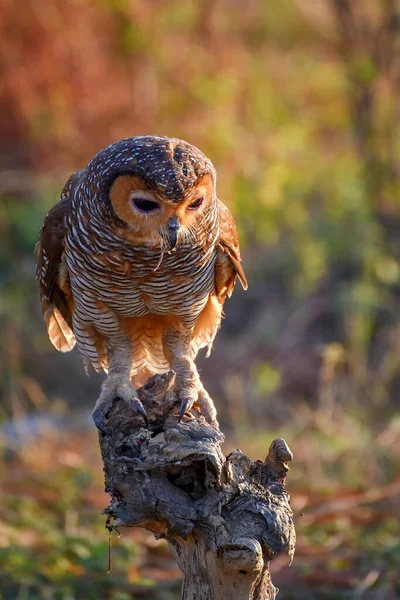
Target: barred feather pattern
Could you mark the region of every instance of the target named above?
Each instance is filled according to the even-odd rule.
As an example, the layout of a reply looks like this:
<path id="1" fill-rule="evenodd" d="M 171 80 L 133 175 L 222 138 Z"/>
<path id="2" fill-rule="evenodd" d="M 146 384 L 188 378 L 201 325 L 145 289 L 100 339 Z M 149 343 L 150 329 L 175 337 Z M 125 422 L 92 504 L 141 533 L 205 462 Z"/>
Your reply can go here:
<path id="1" fill-rule="evenodd" d="M 113 347 L 130 348 L 130 369 L 135 385 L 142 384 L 151 373 L 163 373 L 171 367 L 165 355 L 163 335 L 171 329 L 190 338 L 190 358 L 195 359 L 199 349 L 206 346 L 210 349 L 219 326 L 225 297 L 232 292 L 237 270 L 244 286 L 245 278 L 240 266 L 240 257 L 233 220 L 229 212 L 217 199 L 215 191 L 215 171 L 211 162 L 196 148 L 180 140 L 149 136 L 123 140 L 103 150 L 81 171 L 73 176 L 66 185 L 62 199 L 65 204 L 67 193 L 69 202 L 63 221 L 62 255 L 58 248 L 58 288 L 64 292 L 63 303 L 67 305 L 71 314 L 68 324 L 74 332 L 62 330 L 72 348 L 74 336 L 86 367 L 91 363 L 96 370 L 108 370 L 109 349 Z M 214 198 L 208 209 L 202 211 L 201 221 L 196 229 L 185 228 L 174 251 L 169 251 L 168 244 L 159 234 L 136 244 L 134 236 L 128 234 L 127 225 L 114 211 L 109 194 L 112 181 L 122 174 L 131 174 L 150 182 L 169 202 L 178 204 L 202 176 L 210 175 L 214 183 Z M 43 291 L 42 296 L 48 302 L 48 288 L 54 284 L 46 281 L 45 246 L 43 242 L 46 226 L 46 220 L 38 246 L 38 263 Z M 226 249 L 221 240 L 221 231 L 232 237 L 233 226 L 233 243 Z M 52 322 L 59 316 L 58 306 L 49 303 Z M 51 210 L 48 217 L 51 225 Z"/>
<path id="2" fill-rule="evenodd" d="M 160 249 L 127 245 L 126 241 L 116 236 L 95 213 L 90 220 L 84 219 L 82 199 L 77 192 L 69 220 L 65 254 L 75 305 L 73 318 L 74 330 L 79 350 L 93 365 L 96 369 L 107 368 L 107 359 L 105 348 L 98 347 L 93 331 L 108 339 L 121 337 L 121 325 L 129 324 L 129 317 L 144 317 L 150 315 L 175 315 L 185 329 L 192 330 L 210 295 L 214 290 L 214 274 L 216 255 L 215 244 L 208 244 L 205 251 L 200 238 L 195 243 L 179 246 L 176 252 L 165 255 L 158 270 L 154 271 L 159 259 Z M 169 368 L 163 352 L 160 328 L 154 327 L 154 321 L 143 319 L 143 326 L 132 327 L 131 345 L 132 351 L 132 372 L 135 373 L 147 367 L 154 373 L 163 372 Z M 216 322 L 215 330 L 192 340 L 196 352 L 201 347 L 212 344 L 218 325 Z M 211 216 L 211 225 L 216 239 L 218 230 L 215 221 L 215 216 Z M 129 264 L 130 275 L 126 272 Z M 182 282 L 187 276 L 187 283 Z"/>
<path id="3" fill-rule="evenodd" d="M 160 247 L 136 246 L 117 233 L 112 220 L 105 218 L 104 206 L 92 192 L 89 180 L 76 186 L 68 218 L 65 253 L 75 305 L 73 317 L 73 327 L 78 347 L 83 357 L 91 362 L 96 370 L 107 369 L 107 356 L 105 339 L 118 339 L 125 335 L 129 336 L 131 349 L 131 375 L 149 371 L 153 373 L 164 372 L 170 368 L 163 352 L 162 336 L 165 325 L 171 324 L 183 330 L 191 331 L 215 289 L 214 278 L 218 233 L 217 210 L 209 211 L 200 230 L 192 233 L 192 239 L 178 246 L 175 252 L 165 254 L 159 268 L 155 271 L 160 255 Z M 211 346 L 219 324 L 221 311 L 217 307 L 214 321 L 211 326 L 194 334 L 191 343 L 193 357 L 202 346 Z M 173 315 L 175 319 L 155 319 L 154 315 L 167 317 Z M 137 319 L 150 316 L 154 318 Z"/>

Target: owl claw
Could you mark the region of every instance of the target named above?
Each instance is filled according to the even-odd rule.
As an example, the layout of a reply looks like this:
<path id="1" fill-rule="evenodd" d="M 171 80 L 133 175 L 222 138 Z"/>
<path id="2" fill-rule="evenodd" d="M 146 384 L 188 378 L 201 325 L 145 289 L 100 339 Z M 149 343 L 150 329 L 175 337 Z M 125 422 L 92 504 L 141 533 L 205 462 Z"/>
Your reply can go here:
<path id="1" fill-rule="evenodd" d="M 178 423 L 180 422 L 185 414 L 188 414 L 194 404 L 195 407 L 210 425 L 217 425 L 216 412 L 213 402 L 202 386 L 198 391 L 198 397 L 196 400 L 187 396 L 182 398 L 180 410 L 178 419 Z"/>
<path id="2" fill-rule="evenodd" d="M 93 420 L 96 426 L 102 433 L 106 435 L 110 435 L 110 433 L 104 426 L 104 421 L 106 417 L 100 409 L 94 409 L 92 416 Z M 129 405 L 133 412 L 142 416 L 144 420 L 147 428 L 149 424 L 147 415 L 145 410 L 142 404 L 138 399 L 135 399 L 131 401 L 130 400 Z"/>
<path id="3" fill-rule="evenodd" d="M 130 402 L 130 406 L 132 409 L 136 414 L 140 414 L 143 418 L 147 427 L 149 426 L 149 422 L 148 419 L 147 414 L 142 404 L 139 399 L 135 399 Z"/>
<path id="4" fill-rule="evenodd" d="M 96 410 L 94 410 L 92 416 L 94 422 L 97 429 L 105 435 L 110 435 L 110 432 L 105 429 L 103 425 L 103 422 L 105 417 L 100 411 Z"/>
<path id="5" fill-rule="evenodd" d="M 116 400 L 123 400 L 135 414 L 140 415 L 144 420 L 147 427 L 148 425 L 148 420 L 146 412 L 141 402 L 138 398 L 135 389 L 129 380 L 127 381 L 125 376 L 110 376 L 103 384 L 101 393 L 94 410 L 92 414 L 93 419 L 96 426 L 104 435 L 109 435 L 109 431 L 107 431 L 107 422 L 110 410 Z"/>
<path id="6" fill-rule="evenodd" d="M 190 398 L 186 398 L 182 399 L 181 404 L 180 411 L 178 419 L 178 424 L 182 419 L 185 414 L 186 413 L 191 409 L 194 403 L 194 400 Z"/>

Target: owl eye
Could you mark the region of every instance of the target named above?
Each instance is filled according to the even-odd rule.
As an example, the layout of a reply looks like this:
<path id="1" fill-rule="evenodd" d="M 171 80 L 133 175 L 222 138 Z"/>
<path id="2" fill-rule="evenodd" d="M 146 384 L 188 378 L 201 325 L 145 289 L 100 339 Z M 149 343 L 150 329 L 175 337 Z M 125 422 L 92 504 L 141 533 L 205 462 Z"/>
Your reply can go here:
<path id="1" fill-rule="evenodd" d="M 196 210 L 203 204 L 204 198 L 205 197 L 201 197 L 199 198 L 189 205 L 189 210 Z"/>
<path id="2" fill-rule="evenodd" d="M 155 211 L 160 209 L 160 205 L 156 202 L 148 199 L 144 199 L 136 198 L 134 200 L 133 198 L 133 203 L 136 208 L 139 212 L 144 213 L 155 212 Z"/>

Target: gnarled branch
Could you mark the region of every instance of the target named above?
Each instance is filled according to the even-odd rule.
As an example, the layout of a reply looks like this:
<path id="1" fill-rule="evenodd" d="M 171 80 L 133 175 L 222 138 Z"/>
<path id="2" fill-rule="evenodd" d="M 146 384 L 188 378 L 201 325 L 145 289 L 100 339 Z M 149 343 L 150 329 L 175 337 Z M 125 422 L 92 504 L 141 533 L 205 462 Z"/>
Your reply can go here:
<path id="1" fill-rule="evenodd" d="M 140 526 L 167 540 L 173 549 L 183 574 L 182 600 L 269 600 L 275 598 L 276 590 L 271 581 L 268 562 L 285 549 L 292 559 L 295 545 L 295 533 L 285 480 L 292 455 L 285 441 L 280 438 L 273 441 L 265 461 L 252 461 L 238 449 L 225 458 L 221 449 L 225 437 L 218 429 L 207 424 L 202 416 L 193 411 L 193 418 L 185 417 L 180 424 L 177 420 L 180 402 L 172 390 L 174 373 L 152 376 L 138 392 L 149 418 L 149 427 L 122 402 L 115 402 L 108 421 L 109 437 L 99 433 L 100 446 L 104 463 L 106 490 L 112 498 L 106 512 L 116 526 Z"/>

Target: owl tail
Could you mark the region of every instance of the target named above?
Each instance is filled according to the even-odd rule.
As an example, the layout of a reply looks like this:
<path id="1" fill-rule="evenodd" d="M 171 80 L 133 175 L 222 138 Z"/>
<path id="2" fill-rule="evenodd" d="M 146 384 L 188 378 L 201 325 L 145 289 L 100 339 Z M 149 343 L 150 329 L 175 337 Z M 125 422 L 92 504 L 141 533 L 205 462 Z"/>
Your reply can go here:
<path id="1" fill-rule="evenodd" d="M 67 352 L 73 349 L 76 342 L 74 334 L 72 330 L 58 309 L 52 305 L 52 307 L 48 306 L 46 311 L 44 311 L 44 315 L 50 340 L 56 349 L 62 352 Z"/>

